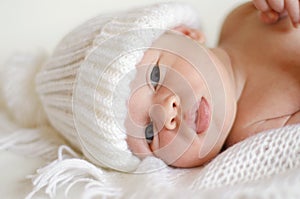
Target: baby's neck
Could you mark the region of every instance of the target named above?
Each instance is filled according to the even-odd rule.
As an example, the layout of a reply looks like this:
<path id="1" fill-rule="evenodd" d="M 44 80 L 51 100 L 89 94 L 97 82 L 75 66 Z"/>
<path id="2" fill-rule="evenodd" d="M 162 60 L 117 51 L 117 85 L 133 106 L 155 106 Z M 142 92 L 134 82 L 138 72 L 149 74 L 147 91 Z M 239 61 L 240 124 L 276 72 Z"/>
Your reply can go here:
<path id="1" fill-rule="evenodd" d="M 233 74 L 234 85 L 236 89 L 237 115 L 225 143 L 226 148 L 245 139 L 250 136 L 263 131 L 275 128 L 279 128 L 291 124 L 295 124 L 300 122 L 299 99 L 300 81 L 300 68 L 299 70 L 300 63 L 295 51 L 291 51 L 286 55 L 280 57 L 282 62 L 275 60 L 278 56 L 272 56 L 271 60 L 268 56 L 263 59 L 261 57 L 263 50 L 257 49 L 257 56 L 252 56 L 254 51 L 240 50 L 239 46 L 232 45 L 222 43 L 217 48 L 213 50 L 225 67 L 231 69 Z M 278 45 L 278 49 L 283 47 Z M 223 58 L 227 56 L 227 60 Z M 294 56 L 287 56 L 292 54 Z"/>
<path id="2" fill-rule="evenodd" d="M 239 59 L 238 60 L 234 53 L 224 47 L 220 46 L 219 46 L 215 48 L 210 49 L 219 60 L 220 60 L 222 64 L 225 68 L 228 73 L 230 78 L 232 81 L 232 87 L 234 90 L 236 102 L 239 99 L 242 93 L 244 86 L 246 82 L 246 75 L 245 71 L 244 71 Z"/>

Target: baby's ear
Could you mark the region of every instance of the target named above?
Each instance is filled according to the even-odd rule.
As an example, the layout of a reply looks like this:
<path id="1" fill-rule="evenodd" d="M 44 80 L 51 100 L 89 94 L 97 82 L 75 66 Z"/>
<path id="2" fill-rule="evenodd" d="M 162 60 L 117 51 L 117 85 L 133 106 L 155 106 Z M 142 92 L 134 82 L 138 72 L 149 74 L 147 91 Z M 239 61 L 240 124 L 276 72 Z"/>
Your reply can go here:
<path id="1" fill-rule="evenodd" d="M 205 37 L 203 32 L 197 29 L 190 28 L 184 25 L 179 25 L 181 26 L 178 26 L 174 28 L 173 29 L 173 30 L 178 31 L 191 38 L 201 43 L 204 43 L 205 41 Z"/>

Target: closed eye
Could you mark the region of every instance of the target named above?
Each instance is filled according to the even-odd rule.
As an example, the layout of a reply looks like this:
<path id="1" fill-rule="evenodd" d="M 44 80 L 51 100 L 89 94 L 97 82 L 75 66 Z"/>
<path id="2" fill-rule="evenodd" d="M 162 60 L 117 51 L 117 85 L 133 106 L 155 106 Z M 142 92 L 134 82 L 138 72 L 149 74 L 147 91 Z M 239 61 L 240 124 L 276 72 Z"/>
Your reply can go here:
<path id="1" fill-rule="evenodd" d="M 145 138 L 148 144 L 151 144 L 153 140 L 154 136 L 154 133 L 153 124 L 151 121 L 147 126 L 145 130 Z"/>
<path id="2" fill-rule="evenodd" d="M 155 91 L 157 91 L 162 84 L 166 75 L 168 68 L 165 66 L 160 65 L 158 60 L 158 62 L 153 66 L 151 66 L 150 71 L 151 71 L 150 74 L 148 72 L 148 81 L 151 88 Z"/>

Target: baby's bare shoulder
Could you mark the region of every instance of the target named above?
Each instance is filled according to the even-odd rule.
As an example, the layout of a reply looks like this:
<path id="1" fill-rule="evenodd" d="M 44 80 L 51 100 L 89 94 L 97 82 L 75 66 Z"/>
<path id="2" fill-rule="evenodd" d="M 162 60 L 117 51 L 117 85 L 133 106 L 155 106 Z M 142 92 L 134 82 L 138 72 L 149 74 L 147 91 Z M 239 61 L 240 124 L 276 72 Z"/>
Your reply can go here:
<path id="1" fill-rule="evenodd" d="M 255 7 L 252 2 L 248 2 L 234 9 L 226 18 L 223 24 L 220 35 L 219 45 L 226 43 L 227 46 L 234 47 L 246 53 L 253 55 L 264 53 L 264 57 L 280 63 L 296 63 L 300 65 L 300 28 L 294 28 L 287 15 L 274 24 L 266 24 L 261 21 L 259 17 L 259 11 Z"/>

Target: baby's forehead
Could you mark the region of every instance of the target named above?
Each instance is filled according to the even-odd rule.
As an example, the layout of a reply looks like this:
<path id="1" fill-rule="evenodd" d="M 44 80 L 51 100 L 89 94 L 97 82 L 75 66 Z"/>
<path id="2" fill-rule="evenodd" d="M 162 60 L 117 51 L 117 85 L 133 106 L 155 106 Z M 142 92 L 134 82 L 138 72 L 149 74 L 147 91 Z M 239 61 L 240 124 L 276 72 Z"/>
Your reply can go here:
<path id="1" fill-rule="evenodd" d="M 170 62 L 174 60 L 184 60 L 191 63 L 193 66 L 195 60 L 189 55 L 196 55 L 197 57 L 201 57 L 206 59 L 210 59 L 210 55 L 208 53 L 208 49 L 205 45 L 194 40 L 184 35 L 174 32 L 175 31 L 169 32 L 167 31 L 156 39 L 151 46 L 143 50 L 143 55 L 140 61 L 135 65 L 137 68 L 143 66 L 155 63 L 162 57 L 165 62 Z"/>
<path id="2" fill-rule="evenodd" d="M 180 60 L 188 62 L 188 60 L 185 60 L 184 57 L 173 52 L 169 49 L 167 48 L 161 49 L 163 48 L 156 48 L 150 47 L 145 51 L 143 56 L 138 64 L 136 64 L 136 68 L 139 70 L 141 70 L 141 68 L 146 67 L 146 68 L 150 66 L 157 65 L 155 64 L 162 66 L 162 65 L 166 67 L 171 67 L 172 63 L 173 63 Z"/>
<path id="3" fill-rule="evenodd" d="M 136 66 L 137 68 L 143 66 L 155 63 L 158 61 L 161 56 L 164 56 L 164 58 L 168 58 L 170 59 L 178 57 L 178 55 L 174 54 L 172 49 L 169 47 L 163 44 L 162 43 L 163 38 L 169 37 L 167 36 L 171 34 L 168 32 L 166 32 L 163 34 L 154 41 L 152 45 L 145 50 L 141 60 L 140 61 Z M 180 48 L 180 44 L 176 47 Z M 175 42 L 176 44 L 176 41 L 172 41 Z"/>

